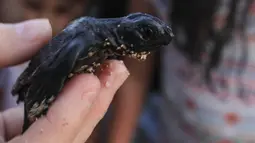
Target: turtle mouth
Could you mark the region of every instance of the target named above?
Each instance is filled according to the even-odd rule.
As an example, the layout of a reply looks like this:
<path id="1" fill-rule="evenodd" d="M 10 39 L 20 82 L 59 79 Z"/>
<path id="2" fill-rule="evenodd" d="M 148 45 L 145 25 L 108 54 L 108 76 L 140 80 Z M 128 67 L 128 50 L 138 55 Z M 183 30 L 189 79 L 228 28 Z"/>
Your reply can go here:
<path id="1" fill-rule="evenodd" d="M 152 52 L 148 51 L 145 47 L 146 50 L 136 51 L 132 50 L 124 45 L 122 45 L 118 47 L 116 51 L 112 52 L 113 53 L 115 54 L 113 55 L 122 56 L 127 56 L 127 57 L 141 61 L 143 61 L 147 59 L 147 56 Z"/>

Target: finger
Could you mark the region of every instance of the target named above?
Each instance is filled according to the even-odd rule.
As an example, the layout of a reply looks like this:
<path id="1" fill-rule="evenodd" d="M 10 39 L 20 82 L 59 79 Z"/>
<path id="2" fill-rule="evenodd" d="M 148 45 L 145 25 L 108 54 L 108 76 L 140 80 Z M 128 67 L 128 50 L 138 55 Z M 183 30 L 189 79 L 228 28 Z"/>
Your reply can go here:
<path id="1" fill-rule="evenodd" d="M 49 110 L 46 116 L 39 119 L 33 124 L 30 127 L 23 135 L 19 140 L 20 142 L 24 141 L 28 142 L 45 143 L 68 143 L 72 142 L 81 128 L 81 125 L 85 118 L 90 108 L 97 96 L 99 92 L 100 88 L 100 82 L 96 76 L 88 74 L 83 74 L 85 75 L 80 75 L 75 77 L 66 85 L 62 93 L 58 97 Z"/>
<path id="2" fill-rule="evenodd" d="M 86 140 L 90 135 L 97 124 L 102 118 L 105 114 L 112 100 L 115 93 L 127 78 L 129 74 L 123 62 L 111 60 L 106 63 L 107 66 L 103 69 L 103 71 L 99 76 L 99 77 L 101 84 L 101 89 L 100 93 L 90 111 L 86 117 L 83 124 L 82 129 L 75 139 L 74 143 L 84 143 Z"/>
<path id="3" fill-rule="evenodd" d="M 0 67 L 1 67 L 18 64 L 23 62 L 27 60 L 33 55 L 50 39 L 52 35 L 52 31 L 51 26 L 48 20 L 44 19 L 38 19 L 36 20 L 29 20 L 21 23 L 15 24 L 0 24 Z"/>
<path id="4" fill-rule="evenodd" d="M 7 110 L 0 114 L 0 130 L 1 128 L 0 136 L 4 137 L 7 141 L 8 140 L 20 134 L 22 130 L 23 120 L 24 113 L 23 110 L 23 106 L 17 106 L 19 107 L 12 108 Z"/>

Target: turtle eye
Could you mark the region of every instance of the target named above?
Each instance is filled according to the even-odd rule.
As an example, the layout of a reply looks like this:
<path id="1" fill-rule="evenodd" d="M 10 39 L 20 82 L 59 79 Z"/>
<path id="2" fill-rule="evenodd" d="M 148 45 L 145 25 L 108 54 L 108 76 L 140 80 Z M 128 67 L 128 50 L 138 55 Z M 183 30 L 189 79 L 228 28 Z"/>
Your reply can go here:
<path id="1" fill-rule="evenodd" d="M 143 39 L 146 40 L 148 40 L 152 38 L 154 34 L 152 29 L 148 27 L 143 27 L 141 28 L 140 29 L 140 34 L 141 34 Z"/>

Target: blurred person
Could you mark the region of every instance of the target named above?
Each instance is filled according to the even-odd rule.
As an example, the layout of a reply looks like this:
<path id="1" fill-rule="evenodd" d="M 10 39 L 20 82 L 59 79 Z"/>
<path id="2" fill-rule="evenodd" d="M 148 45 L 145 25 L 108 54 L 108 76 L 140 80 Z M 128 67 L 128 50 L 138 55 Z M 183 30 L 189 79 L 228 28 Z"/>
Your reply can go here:
<path id="1" fill-rule="evenodd" d="M 254 16 L 255 0 L 215 0 L 202 1 L 172 0 L 170 19 L 176 36 L 175 40 L 172 45 L 164 50 L 162 60 L 162 92 L 164 99 L 161 104 L 162 130 L 165 134 L 165 138 L 166 142 L 184 142 L 195 143 L 199 142 L 208 143 L 218 143 L 222 142 L 239 143 L 239 142 L 246 143 L 255 142 L 254 129 L 255 118 L 254 97 L 253 93 L 255 89 L 252 85 L 254 80 L 253 66 L 254 42 L 253 38 L 255 25 Z"/>
<path id="2" fill-rule="evenodd" d="M 22 4 L 24 8 L 24 18 L 26 19 L 41 18 L 48 18 L 50 21 L 53 28 L 53 35 L 55 35 L 59 32 L 71 21 L 79 17 L 84 16 L 89 4 L 92 0 L 22 0 Z"/>
<path id="3" fill-rule="evenodd" d="M 174 41 L 162 51 L 161 60 L 161 89 L 163 97 L 159 105 L 159 120 L 161 125 L 158 129 L 159 134 L 158 143 L 238 143 L 250 143 L 255 142 L 255 116 L 254 79 L 254 54 L 255 4 L 255 0 L 209 0 L 205 1 L 201 0 L 197 1 L 185 0 L 171 0 L 169 4 L 170 12 L 164 14 L 168 19 L 171 24 L 176 36 Z M 147 95 L 150 73 L 154 58 L 152 58 L 141 65 L 134 62 L 126 61 L 128 68 L 130 69 L 131 75 L 119 90 L 115 98 L 113 120 L 110 126 L 108 143 L 130 143 L 136 127 L 144 97 Z M 130 3 L 133 11 L 150 12 L 145 7 L 149 5 L 148 1 L 137 0 Z"/>
<path id="4" fill-rule="evenodd" d="M 22 20 L 23 12 L 22 6 L 21 5 L 21 1 L 19 0 L 0 0 L 0 22 L 17 22 Z"/>
<path id="5" fill-rule="evenodd" d="M 0 11 L 0 22 L 2 22 L 2 11 Z M 1 0 L 0 3 L 0 8 L 2 9 L 3 2 Z"/>

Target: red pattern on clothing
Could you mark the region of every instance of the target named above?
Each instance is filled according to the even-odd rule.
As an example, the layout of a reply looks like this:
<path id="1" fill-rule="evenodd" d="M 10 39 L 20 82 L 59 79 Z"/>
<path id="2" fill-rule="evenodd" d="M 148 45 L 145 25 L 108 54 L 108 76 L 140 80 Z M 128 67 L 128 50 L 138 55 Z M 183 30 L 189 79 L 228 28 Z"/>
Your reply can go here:
<path id="1" fill-rule="evenodd" d="M 238 116 L 237 114 L 233 112 L 228 112 L 230 113 L 226 113 L 224 117 L 227 124 L 232 125 L 236 125 L 240 120 L 239 114 Z"/>

